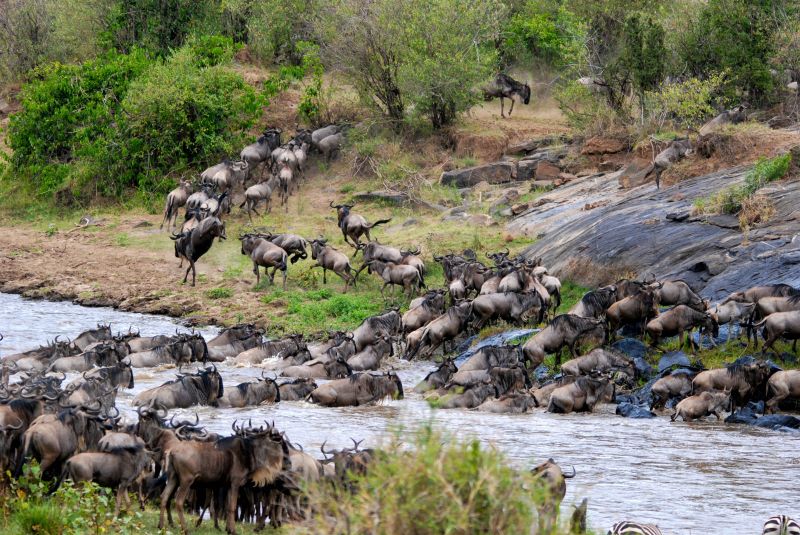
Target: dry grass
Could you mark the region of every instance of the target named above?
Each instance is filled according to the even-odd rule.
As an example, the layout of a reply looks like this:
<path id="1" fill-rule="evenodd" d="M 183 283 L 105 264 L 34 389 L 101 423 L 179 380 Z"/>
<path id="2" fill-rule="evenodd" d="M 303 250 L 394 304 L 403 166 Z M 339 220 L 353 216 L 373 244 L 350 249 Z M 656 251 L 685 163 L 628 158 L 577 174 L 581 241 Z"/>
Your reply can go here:
<path id="1" fill-rule="evenodd" d="M 738 215 L 740 226 L 743 230 L 747 230 L 753 225 L 757 223 L 762 223 L 770 220 L 775 214 L 776 210 L 773 202 L 766 196 L 761 194 L 757 194 L 743 200 L 741 209 Z"/>

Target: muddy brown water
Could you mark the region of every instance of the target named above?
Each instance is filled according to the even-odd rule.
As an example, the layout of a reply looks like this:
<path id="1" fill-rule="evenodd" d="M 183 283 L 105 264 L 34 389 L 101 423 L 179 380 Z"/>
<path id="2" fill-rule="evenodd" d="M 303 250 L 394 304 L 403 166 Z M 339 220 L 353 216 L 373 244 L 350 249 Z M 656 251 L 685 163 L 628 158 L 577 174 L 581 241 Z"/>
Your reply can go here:
<path id="1" fill-rule="evenodd" d="M 709 421 L 689 424 L 669 422 L 667 417 L 650 420 L 634 420 L 615 416 L 613 404 L 602 407 L 592 414 L 554 415 L 540 410 L 524 415 L 495 415 L 466 410 L 433 410 L 411 389 L 433 366 L 430 362 L 394 363 L 405 387 L 407 398 L 370 407 L 325 408 L 302 402 L 283 402 L 276 405 L 242 409 L 196 408 L 202 423 L 214 432 L 227 433 L 234 419 L 271 420 L 294 441 L 316 455 L 324 440 L 331 447 L 349 446 L 351 437 L 365 440 L 364 445 L 379 445 L 393 430 L 413 428 L 429 422 L 460 437 L 475 437 L 504 451 L 515 466 L 529 467 L 551 456 L 564 466 L 574 465 L 578 475 L 568 483 L 565 512 L 586 496 L 589 500 L 589 525 L 604 532 L 615 522 L 627 518 L 656 523 L 668 534 L 758 534 L 765 519 L 778 513 L 800 517 L 800 436 Z M 0 357 L 43 344 L 57 335 L 72 336 L 101 322 L 110 323 L 115 331 L 137 328 L 145 335 L 174 332 L 180 325 L 170 318 L 122 312 L 104 308 L 88 308 L 66 303 L 25 300 L 17 296 L 0 294 Z M 137 369 L 134 390 L 120 392 L 117 403 L 127 417 L 136 418 L 130 403 L 136 393 L 174 378 L 175 368 Z M 226 387 L 261 375 L 259 367 L 240 368 L 219 364 Z M 179 415 L 193 416 L 195 409 L 176 411 Z M 208 328 L 202 332 L 209 338 L 217 332 Z"/>

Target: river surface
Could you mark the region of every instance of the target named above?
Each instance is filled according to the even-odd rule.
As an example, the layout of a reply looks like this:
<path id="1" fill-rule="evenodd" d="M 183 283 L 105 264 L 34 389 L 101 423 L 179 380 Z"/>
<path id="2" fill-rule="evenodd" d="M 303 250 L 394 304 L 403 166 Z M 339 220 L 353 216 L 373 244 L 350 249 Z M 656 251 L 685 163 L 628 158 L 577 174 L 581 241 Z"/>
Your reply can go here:
<path id="1" fill-rule="evenodd" d="M 523 415 L 494 415 L 465 410 L 433 410 L 411 388 L 434 367 L 431 363 L 393 363 L 404 384 L 407 398 L 372 407 L 326 408 L 299 401 L 246 409 L 196 408 L 202 423 L 213 431 L 227 434 L 234 419 L 269 420 L 308 451 L 316 454 L 324 440 L 332 447 L 349 446 L 351 437 L 365 440 L 364 445 L 379 445 L 393 430 L 413 428 L 427 422 L 458 436 L 475 437 L 504 451 L 514 465 L 527 468 L 551 457 L 565 467 L 573 465 L 578 475 L 569 481 L 564 511 L 569 516 L 572 504 L 589 498 L 589 525 L 604 532 L 615 522 L 626 518 L 658 524 L 666 534 L 760 534 L 764 519 L 779 513 L 800 518 L 800 439 L 798 435 L 713 422 L 672 423 L 665 417 L 648 420 L 633 420 L 615 416 L 613 405 L 602 406 L 593 414 L 553 415 L 540 410 Z M 17 296 L 0 294 L 0 356 L 29 349 L 58 335 L 73 336 L 100 323 L 111 323 L 114 332 L 140 328 L 142 335 L 174 333 L 181 326 L 170 318 L 121 312 L 106 308 L 88 308 L 66 303 L 25 300 Z M 118 394 L 118 406 L 127 417 L 136 418 L 129 404 L 136 393 L 174 378 L 175 368 L 136 370 L 135 389 Z M 226 387 L 260 376 L 260 368 L 240 368 L 219 364 Z M 201 331 L 209 339 L 217 332 L 214 328 Z M 194 416 L 193 410 L 175 411 L 180 415 Z"/>

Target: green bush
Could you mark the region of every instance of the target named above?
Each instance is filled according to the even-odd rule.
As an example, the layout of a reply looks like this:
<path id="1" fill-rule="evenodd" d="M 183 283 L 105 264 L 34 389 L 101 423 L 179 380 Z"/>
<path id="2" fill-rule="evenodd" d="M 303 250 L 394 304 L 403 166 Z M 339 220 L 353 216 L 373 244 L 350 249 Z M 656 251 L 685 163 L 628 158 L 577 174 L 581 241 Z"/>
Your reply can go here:
<path id="1" fill-rule="evenodd" d="M 211 289 L 206 292 L 206 296 L 210 299 L 214 300 L 219 299 L 225 299 L 229 298 L 233 296 L 233 290 L 229 288 L 225 287 L 220 287 Z"/>
<path id="2" fill-rule="evenodd" d="M 533 59 L 556 68 L 562 68 L 571 63 L 575 63 L 584 53 L 583 42 L 585 38 L 585 27 L 577 17 L 562 4 L 550 1 L 528 0 L 521 7 L 518 12 L 512 14 L 505 29 L 501 53 L 505 62 Z"/>
<path id="3" fill-rule="evenodd" d="M 305 492 L 315 514 L 307 524 L 291 528 L 293 533 L 380 533 L 386 535 L 417 533 L 422 534 L 487 534 L 530 533 L 537 520 L 536 505 L 546 500 L 547 496 L 530 473 L 513 469 L 502 454 L 492 447 L 483 447 L 474 439 L 458 440 L 427 428 L 414 432 L 397 433 L 392 441 L 377 454 L 366 475 L 356 478 L 353 492 L 325 482 L 311 486 Z"/>
<path id="4" fill-rule="evenodd" d="M 720 104 L 719 92 L 723 84 L 724 74 L 714 74 L 703 80 L 696 78 L 691 78 L 681 82 L 677 82 L 663 85 L 660 89 L 645 93 L 651 118 L 661 127 L 669 120 L 679 126 L 687 128 L 697 127 L 715 114 L 715 104 Z"/>
<path id="5" fill-rule="evenodd" d="M 264 99 L 236 73 L 221 64 L 232 56 L 233 45 L 229 38 L 207 37 L 194 40 L 165 60 L 152 61 L 138 48 L 129 54 L 110 53 L 79 65 L 53 65 L 37 69 L 22 91 L 22 111 L 12 116 L 8 132 L 8 142 L 13 151 L 12 164 L 17 172 L 13 179 L 28 184 L 40 197 L 58 200 L 61 204 L 69 204 L 77 198 L 98 195 L 121 197 L 128 188 L 138 188 L 146 196 L 172 188 L 171 174 L 182 174 L 237 151 L 243 141 L 243 135 L 258 118 Z"/>

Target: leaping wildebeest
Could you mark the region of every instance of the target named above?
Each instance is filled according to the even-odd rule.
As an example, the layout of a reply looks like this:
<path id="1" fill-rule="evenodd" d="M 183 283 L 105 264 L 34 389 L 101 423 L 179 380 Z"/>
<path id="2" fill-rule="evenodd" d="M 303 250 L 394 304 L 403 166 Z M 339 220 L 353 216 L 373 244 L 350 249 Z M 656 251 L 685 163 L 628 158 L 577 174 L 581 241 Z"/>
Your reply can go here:
<path id="1" fill-rule="evenodd" d="M 189 266 L 186 271 L 183 283 L 187 282 L 189 271 L 191 270 L 193 277 L 191 286 L 195 286 L 196 280 L 196 274 L 195 263 L 201 257 L 211 248 L 214 238 L 218 238 L 222 240 L 226 239 L 225 226 L 217 217 L 210 217 L 202 220 L 193 230 L 170 237 L 174 240 L 175 254 L 176 258 L 185 259 L 189 261 Z"/>
<path id="2" fill-rule="evenodd" d="M 483 89 L 484 97 L 487 101 L 496 98 L 500 98 L 501 102 L 501 117 L 505 117 L 504 112 L 504 99 L 508 97 L 511 101 L 511 106 L 509 112 L 509 118 L 513 111 L 515 96 L 521 99 L 524 104 L 528 105 L 530 101 L 531 92 L 529 84 L 525 83 L 520 83 L 504 73 L 498 73 L 492 83 L 491 83 Z"/>
<path id="3" fill-rule="evenodd" d="M 337 210 L 337 215 L 338 225 L 342 232 L 346 243 L 356 248 L 356 254 L 360 246 L 360 237 L 365 235 L 368 241 L 372 241 L 370 234 L 370 230 L 379 225 L 390 222 L 392 218 L 378 220 L 370 224 L 362 215 L 351 213 L 354 204 L 341 204 L 333 205 L 331 200 L 329 206 Z"/>

